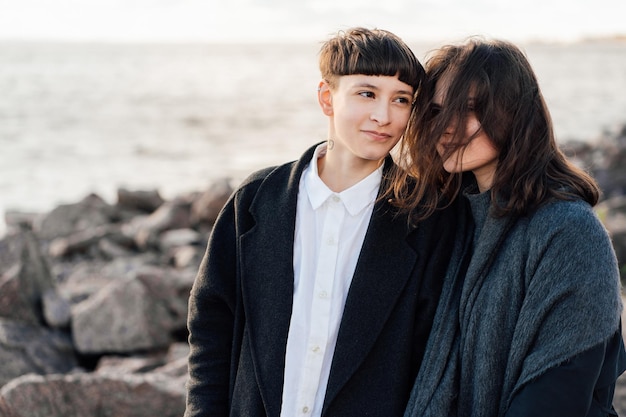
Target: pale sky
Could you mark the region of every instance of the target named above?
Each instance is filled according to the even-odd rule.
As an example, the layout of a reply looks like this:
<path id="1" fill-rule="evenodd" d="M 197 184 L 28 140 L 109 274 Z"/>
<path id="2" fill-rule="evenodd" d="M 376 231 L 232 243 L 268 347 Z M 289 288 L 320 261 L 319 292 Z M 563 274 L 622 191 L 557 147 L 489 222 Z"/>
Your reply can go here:
<path id="1" fill-rule="evenodd" d="M 452 40 L 475 34 L 518 40 L 540 39 L 555 40 L 575 40 L 582 37 L 626 34 L 626 2 L 622 0 L 527 0 L 507 1 L 499 0 L 322 0 L 26 0 L 0 0 L 0 39 L 38 39 L 92 41 L 300 41 L 323 40 L 329 34 L 337 30 L 357 25 L 391 30 L 407 40 Z"/>

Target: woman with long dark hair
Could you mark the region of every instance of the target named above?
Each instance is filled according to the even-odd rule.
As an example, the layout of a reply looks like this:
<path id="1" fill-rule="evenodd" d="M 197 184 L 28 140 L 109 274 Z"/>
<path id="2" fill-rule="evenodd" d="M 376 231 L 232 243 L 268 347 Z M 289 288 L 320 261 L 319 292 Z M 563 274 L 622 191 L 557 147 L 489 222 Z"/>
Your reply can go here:
<path id="1" fill-rule="evenodd" d="M 405 416 L 423 417 L 466 416 L 486 417 L 499 416 L 614 416 L 612 401 L 616 380 L 626 367 L 626 359 L 620 327 L 621 299 L 617 261 L 607 232 L 592 210 L 601 193 L 594 179 L 568 161 L 557 145 L 550 116 L 534 73 L 523 51 L 509 42 L 471 38 L 463 44 L 441 47 L 426 62 L 427 81 L 421 93 L 400 153 L 407 163 L 407 172 L 399 174 L 392 192 L 397 204 L 412 211 L 416 220 L 428 217 L 445 201 L 465 198 L 474 228 L 468 237 L 466 261 L 449 272 L 424 360 Z M 404 187 L 409 181 L 414 176 L 416 188 Z"/>

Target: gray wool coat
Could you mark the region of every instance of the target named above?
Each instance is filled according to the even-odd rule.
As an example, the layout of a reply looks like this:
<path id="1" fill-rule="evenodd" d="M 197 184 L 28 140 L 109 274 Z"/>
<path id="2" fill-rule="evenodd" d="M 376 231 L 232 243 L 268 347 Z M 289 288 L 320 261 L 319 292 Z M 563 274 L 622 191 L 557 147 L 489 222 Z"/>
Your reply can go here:
<path id="1" fill-rule="evenodd" d="M 505 414 L 513 398 L 525 385 L 544 372 L 609 339 L 618 331 L 622 306 L 617 261 L 607 232 L 588 204 L 581 201 L 554 201 L 543 206 L 531 215 L 516 219 L 487 217 L 482 228 L 473 255 L 465 273 L 452 274 L 447 277 L 422 368 L 417 378 L 405 417 L 497 417 Z"/>
<path id="2" fill-rule="evenodd" d="M 276 417 L 280 415 L 286 346 L 293 296 L 293 247 L 298 185 L 303 170 L 310 161 L 315 147 L 311 147 L 298 161 L 260 171 L 248 178 L 231 197 L 216 222 L 190 297 L 188 326 L 190 334 L 189 378 L 186 416 L 265 416 Z M 395 214 L 390 204 L 385 200 L 376 202 L 347 299 L 336 344 L 322 415 L 339 417 L 362 416 L 395 417 L 403 414 L 421 360 L 436 308 L 443 278 L 450 262 L 456 233 L 462 232 L 456 227 L 458 213 L 454 205 L 415 227 L 409 227 L 406 216 Z M 394 162 L 388 157 L 385 173 Z"/>

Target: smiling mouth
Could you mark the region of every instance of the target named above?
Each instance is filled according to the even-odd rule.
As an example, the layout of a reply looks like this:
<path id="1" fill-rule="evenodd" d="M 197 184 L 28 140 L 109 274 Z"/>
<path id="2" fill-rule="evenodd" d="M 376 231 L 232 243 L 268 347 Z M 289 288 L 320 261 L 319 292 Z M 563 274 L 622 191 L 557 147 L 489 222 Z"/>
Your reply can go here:
<path id="1" fill-rule="evenodd" d="M 364 131 L 364 133 L 377 140 L 386 140 L 392 137 L 391 135 L 374 131 Z"/>

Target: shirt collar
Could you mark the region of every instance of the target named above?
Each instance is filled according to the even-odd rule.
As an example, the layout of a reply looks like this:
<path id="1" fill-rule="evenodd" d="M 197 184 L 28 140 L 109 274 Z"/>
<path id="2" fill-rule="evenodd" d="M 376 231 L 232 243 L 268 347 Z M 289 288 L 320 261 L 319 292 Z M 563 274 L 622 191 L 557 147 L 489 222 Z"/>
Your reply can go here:
<path id="1" fill-rule="evenodd" d="M 353 216 L 357 214 L 375 201 L 377 196 L 382 177 L 384 163 L 369 175 L 356 184 L 340 193 L 336 193 L 329 189 L 319 176 L 317 165 L 317 160 L 326 154 L 327 147 L 327 143 L 321 143 L 315 150 L 308 168 L 304 174 L 305 189 L 313 209 L 315 210 L 319 207 L 332 196 L 335 195 L 340 198 L 348 212 Z"/>

